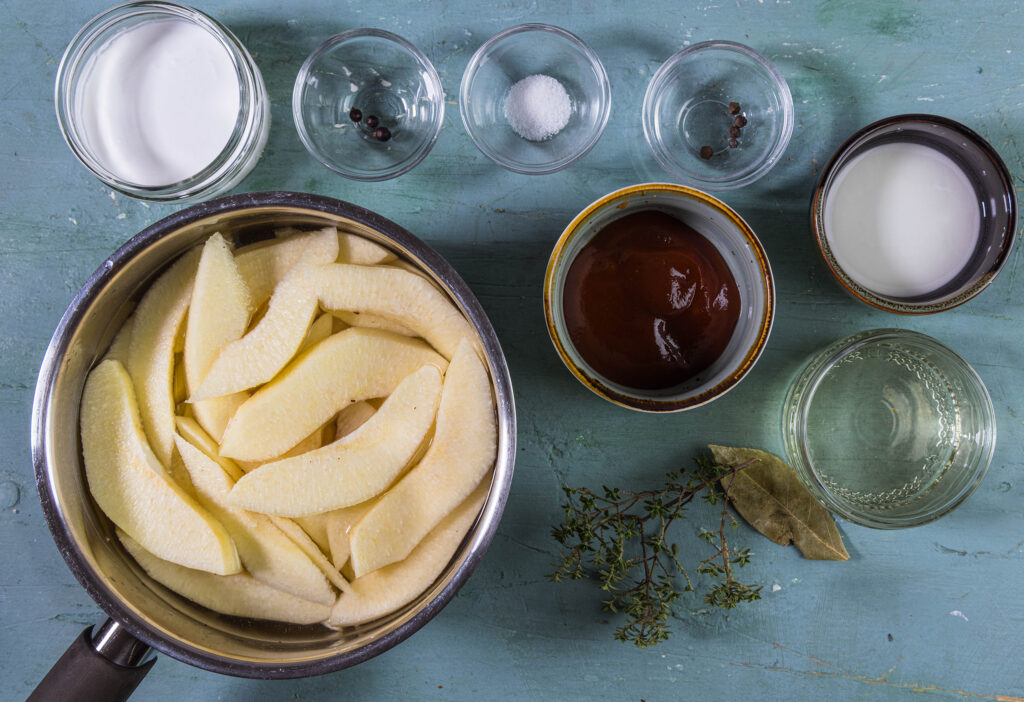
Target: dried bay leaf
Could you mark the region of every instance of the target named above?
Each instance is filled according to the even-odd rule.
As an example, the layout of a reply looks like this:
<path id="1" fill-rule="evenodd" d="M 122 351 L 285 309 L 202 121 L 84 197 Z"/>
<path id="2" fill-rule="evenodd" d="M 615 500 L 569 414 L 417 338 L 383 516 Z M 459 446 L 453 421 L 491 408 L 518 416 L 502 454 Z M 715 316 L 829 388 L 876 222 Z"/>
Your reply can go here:
<path id="1" fill-rule="evenodd" d="M 760 450 L 709 445 L 715 461 L 723 465 L 739 465 L 755 460 L 752 464 L 722 481 L 730 501 L 743 518 L 760 533 L 778 544 L 787 545 L 792 541 L 807 559 L 846 561 L 849 557 L 833 518 L 827 510 L 819 504 L 803 485 L 793 469 L 778 457 Z"/>

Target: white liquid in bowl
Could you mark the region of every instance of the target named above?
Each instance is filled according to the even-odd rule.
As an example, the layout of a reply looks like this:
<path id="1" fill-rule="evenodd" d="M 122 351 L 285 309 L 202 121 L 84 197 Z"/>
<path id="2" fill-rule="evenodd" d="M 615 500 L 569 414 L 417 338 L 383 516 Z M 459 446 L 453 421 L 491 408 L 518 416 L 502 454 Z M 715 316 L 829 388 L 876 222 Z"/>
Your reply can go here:
<path id="1" fill-rule="evenodd" d="M 825 237 L 838 264 L 855 283 L 877 294 L 899 298 L 919 296 L 935 291 L 951 281 L 969 261 L 979 238 L 981 218 L 979 200 L 967 176 L 953 160 L 936 149 L 916 143 L 889 143 L 874 147 L 855 157 L 839 171 L 827 193 L 824 209 Z"/>
<path id="2" fill-rule="evenodd" d="M 168 186 L 195 175 L 212 163 L 227 145 L 238 119 L 240 102 L 239 81 L 231 54 L 211 32 L 187 20 L 173 18 L 142 22 L 114 35 L 100 48 L 85 67 L 76 105 L 85 141 L 101 165 L 122 181 L 145 187 Z"/>

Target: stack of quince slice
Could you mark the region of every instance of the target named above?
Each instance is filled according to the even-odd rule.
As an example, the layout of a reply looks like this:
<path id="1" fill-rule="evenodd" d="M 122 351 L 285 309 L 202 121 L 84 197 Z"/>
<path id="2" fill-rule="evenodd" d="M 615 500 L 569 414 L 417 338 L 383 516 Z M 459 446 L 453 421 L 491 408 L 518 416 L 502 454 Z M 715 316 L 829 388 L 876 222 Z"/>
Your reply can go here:
<path id="1" fill-rule="evenodd" d="M 437 579 L 474 523 L 487 494 L 496 453 L 497 431 L 491 385 L 474 329 L 434 283 L 376 243 L 332 228 L 309 232 L 283 231 L 274 239 L 234 251 L 220 233 L 183 255 L 150 287 L 100 363 L 89 374 L 82 399 L 81 432 L 87 479 L 94 500 L 115 525 L 125 548 L 154 580 L 203 606 L 225 614 L 303 624 L 351 625 L 375 619 L 412 601 Z"/>

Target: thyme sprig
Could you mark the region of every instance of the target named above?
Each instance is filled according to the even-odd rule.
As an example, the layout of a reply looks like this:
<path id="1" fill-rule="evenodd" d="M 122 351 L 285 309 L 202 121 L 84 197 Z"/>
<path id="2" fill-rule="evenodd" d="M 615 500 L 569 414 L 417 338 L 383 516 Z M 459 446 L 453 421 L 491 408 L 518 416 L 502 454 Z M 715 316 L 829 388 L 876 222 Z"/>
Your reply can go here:
<path id="1" fill-rule="evenodd" d="M 689 473 L 669 472 L 663 488 L 632 493 L 604 486 L 600 495 L 587 488 L 562 487 L 566 497 L 564 523 L 551 531 L 561 547 L 560 562 L 551 577 L 555 582 L 588 577 L 596 579 L 609 598 L 602 602 L 607 611 L 626 614 L 627 622 L 616 630 L 615 639 L 645 648 L 669 638 L 671 605 L 684 592 L 694 592 L 691 576 L 680 560 L 678 544 L 668 541 L 668 529 L 676 519 L 685 518 L 685 508 L 698 494 L 709 504 L 722 506 L 718 529 L 701 531 L 700 537 L 717 550 L 696 564 L 695 571 L 718 581 L 703 595 L 705 604 L 726 609 L 761 598 L 761 587 L 739 583 L 735 571 L 750 562 L 750 549 L 730 547 L 725 528 L 738 526 L 729 509 L 728 493 L 721 480 L 749 466 L 754 460 L 734 466 L 716 464 L 709 455 L 696 458 L 696 469 Z M 680 574 L 685 585 L 679 589 L 675 576 Z"/>

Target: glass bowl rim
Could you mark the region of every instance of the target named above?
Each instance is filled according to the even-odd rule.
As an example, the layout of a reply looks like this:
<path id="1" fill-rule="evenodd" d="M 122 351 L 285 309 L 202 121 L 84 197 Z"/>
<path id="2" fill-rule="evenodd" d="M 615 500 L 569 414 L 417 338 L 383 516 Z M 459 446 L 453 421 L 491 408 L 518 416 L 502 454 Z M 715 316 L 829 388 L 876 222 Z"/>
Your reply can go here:
<path id="1" fill-rule="evenodd" d="M 828 510 L 852 523 L 875 529 L 900 529 L 923 525 L 947 515 L 966 500 L 976 489 L 988 472 L 997 442 L 997 422 L 991 396 L 977 371 L 959 354 L 935 338 L 923 333 L 903 328 L 878 328 L 861 331 L 841 338 L 820 349 L 797 371 L 787 390 L 782 404 L 780 425 L 787 456 L 801 480 L 807 485 L 818 502 Z M 821 482 L 806 449 L 805 430 L 807 412 L 822 380 L 840 359 L 861 348 L 887 339 L 894 340 L 906 339 L 926 347 L 944 357 L 954 365 L 982 400 L 979 411 L 983 418 L 984 439 L 970 460 L 969 476 L 953 498 L 925 514 L 894 519 L 878 518 L 875 514 L 858 511 L 839 499 Z M 792 397 L 797 384 L 803 384 L 808 388 L 798 404 Z M 790 454 L 790 433 L 795 435 L 793 439 L 796 455 Z"/>
<path id="2" fill-rule="evenodd" d="M 244 166 L 248 159 L 248 147 L 260 142 L 259 133 L 269 120 L 269 112 L 263 104 L 266 99 L 266 89 L 252 56 L 230 29 L 202 11 L 192 7 L 164 0 L 140 0 L 116 5 L 95 15 L 78 30 L 63 52 L 54 79 L 54 105 L 59 129 L 65 142 L 76 158 L 98 179 L 113 190 L 134 198 L 185 205 L 193 204 L 209 194 L 221 180 L 230 179 L 236 168 Z M 146 15 L 180 19 L 201 27 L 212 35 L 227 48 L 239 82 L 240 99 L 250 94 L 249 104 L 242 100 L 232 134 L 220 153 L 198 173 L 176 182 L 157 186 L 140 185 L 121 178 L 101 164 L 79 140 L 76 121 L 68 104 L 73 87 L 68 83 L 78 71 L 80 64 L 98 36 L 130 19 Z M 228 172 L 222 172 L 226 164 L 234 162 Z M 247 138 L 243 138 L 247 127 L 253 130 Z"/>
<path id="3" fill-rule="evenodd" d="M 762 177 L 776 165 L 788 147 L 795 127 L 795 108 L 791 91 L 785 78 L 775 65 L 764 56 L 749 46 L 729 40 L 709 40 L 686 47 L 669 57 L 659 68 L 649 82 L 643 98 L 641 121 L 645 140 L 659 164 L 667 171 L 703 187 L 714 190 L 731 190 L 751 184 Z M 721 178 L 709 178 L 684 168 L 670 155 L 657 138 L 654 126 L 654 105 L 677 66 L 694 55 L 709 50 L 721 50 L 738 54 L 751 59 L 768 73 L 778 93 L 782 107 L 782 125 L 773 148 L 762 161 L 751 167 Z"/>
<path id="4" fill-rule="evenodd" d="M 307 57 L 299 69 L 293 86 L 291 103 L 293 120 L 300 140 L 308 152 L 325 167 L 345 177 L 362 182 L 377 182 L 397 177 L 410 171 L 426 158 L 436 142 L 443 126 L 444 118 L 444 90 L 438 73 L 429 58 L 416 46 L 398 34 L 378 28 L 364 27 L 347 30 L 331 36 L 316 47 Z M 314 142 L 307 127 L 301 104 L 307 78 L 314 63 L 345 42 L 363 38 L 382 39 L 397 46 L 414 59 L 415 63 L 425 72 L 425 76 L 438 95 L 436 117 L 429 131 L 425 132 L 413 154 L 385 170 L 371 173 L 355 172 L 330 159 Z"/>
<path id="5" fill-rule="evenodd" d="M 580 38 L 567 30 L 551 24 L 531 22 L 517 25 L 504 29 L 488 39 L 474 52 L 463 73 L 459 93 L 460 115 L 465 130 L 473 143 L 482 154 L 495 163 L 511 171 L 527 175 L 545 175 L 559 171 L 577 162 L 593 149 L 601 138 L 609 120 L 611 108 L 611 87 L 607 73 L 598 55 Z M 601 88 L 599 104 L 603 107 L 590 139 L 586 141 L 581 149 L 571 155 L 558 160 L 531 166 L 506 158 L 499 153 L 490 149 L 478 136 L 468 111 L 469 89 L 483 62 L 498 44 L 510 37 L 530 32 L 544 32 L 555 35 L 569 42 L 584 56 L 597 77 Z"/>

